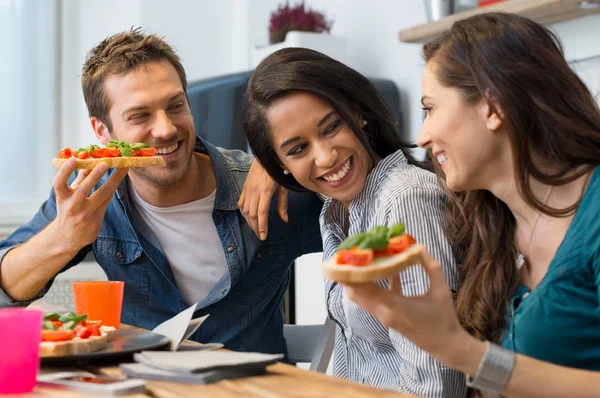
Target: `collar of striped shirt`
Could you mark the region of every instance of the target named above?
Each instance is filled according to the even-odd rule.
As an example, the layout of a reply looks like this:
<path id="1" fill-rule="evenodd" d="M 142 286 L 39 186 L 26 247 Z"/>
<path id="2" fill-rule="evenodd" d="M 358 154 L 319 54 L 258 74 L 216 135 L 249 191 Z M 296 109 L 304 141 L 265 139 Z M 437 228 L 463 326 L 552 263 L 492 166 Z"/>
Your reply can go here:
<path id="1" fill-rule="evenodd" d="M 397 167 L 408 166 L 408 162 L 402 151 L 403 150 L 399 150 L 377 162 L 378 163 L 367 176 L 364 186 L 356 198 L 351 201 L 350 208 L 354 206 L 363 204 L 377 194 L 383 182 L 391 171 Z M 347 210 L 343 204 L 339 201 L 330 197 L 325 200 L 321 215 L 322 228 L 333 229 L 336 235 L 343 237 L 348 236 L 349 224 L 349 220 L 347 216 Z M 324 258 L 329 258 L 333 253 L 324 252 Z M 337 250 L 337 245 L 332 251 Z"/>

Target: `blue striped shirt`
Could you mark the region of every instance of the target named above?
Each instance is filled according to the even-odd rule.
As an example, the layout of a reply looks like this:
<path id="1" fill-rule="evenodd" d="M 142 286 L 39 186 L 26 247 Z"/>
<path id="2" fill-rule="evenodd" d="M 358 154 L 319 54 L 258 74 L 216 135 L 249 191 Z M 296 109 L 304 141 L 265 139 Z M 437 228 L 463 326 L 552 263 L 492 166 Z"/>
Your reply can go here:
<path id="1" fill-rule="evenodd" d="M 330 198 L 326 200 L 320 219 L 325 260 L 334 255 L 338 246 L 347 236 L 366 231 L 375 226 L 384 225 L 389 227 L 400 222 L 406 223 L 406 232 L 414 236 L 416 241 L 427 246 L 432 255 L 442 263 L 449 286 L 456 291 L 458 287 L 458 279 L 453 251 L 445 236 L 445 195 L 438 185 L 434 174 L 409 164 L 400 150 L 379 162 L 368 176 L 363 190 L 350 204 L 348 210 L 339 202 Z M 336 332 L 333 369 L 334 375 L 381 388 L 431 397 L 465 397 L 467 391 L 464 375 L 441 364 L 396 331 L 385 327 L 374 317 L 349 300 L 342 287 L 333 281 L 326 281 L 325 293 L 328 315 L 337 325 Z M 428 290 L 428 279 L 424 270 L 416 265 L 401 273 L 402 289 L 404 295 L 420 295 Z M 386 287 L 388 282 L 383 280 L 376 282 Z"/>

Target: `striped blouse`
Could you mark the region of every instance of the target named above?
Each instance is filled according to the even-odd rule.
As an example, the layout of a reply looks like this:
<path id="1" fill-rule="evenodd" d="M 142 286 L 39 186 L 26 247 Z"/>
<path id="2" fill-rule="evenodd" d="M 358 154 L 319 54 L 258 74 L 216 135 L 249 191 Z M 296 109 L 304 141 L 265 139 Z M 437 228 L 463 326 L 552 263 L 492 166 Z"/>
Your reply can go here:
<path id="1" fill-rule="evenodd" d="M 405 223 L 407 232 L 414 236 L 416 241 L 427 246 L 432 255 L 442 263 L 450 287 L 455 291 L 458 287 L 458 278 L 452 249 L 445 236 L 445 195 L 438 185 L 434 174 L 409 164 L 400 150 L 379 162 L 368 176 L 363 190 L 350 204 L 348 210 L 339 202 L 330 198 L 326 200 L 320 219 L 325 260 L 334 255 L 338 246 L 347 236 L 368 230 L 377 225 L 391 226 L 400 222 Z M 328 315 L 338 326 L 336 330 L 333 371 L 334 375 L 381 388 L 431 397 L 466 397 L 465 376 L 444 366 L 397 332 L 382 325 L 378 320 L 349 300 L 342 287 L 333 281 L 326 281 L 325 292 Z M 425 271 L 416 265 L 401 273 L 402 292 L 406 295 L 419 295 L 427 291 L 428 281 Z M 382 286 L 387 286 L 388 281 L 378 281 Z"/>

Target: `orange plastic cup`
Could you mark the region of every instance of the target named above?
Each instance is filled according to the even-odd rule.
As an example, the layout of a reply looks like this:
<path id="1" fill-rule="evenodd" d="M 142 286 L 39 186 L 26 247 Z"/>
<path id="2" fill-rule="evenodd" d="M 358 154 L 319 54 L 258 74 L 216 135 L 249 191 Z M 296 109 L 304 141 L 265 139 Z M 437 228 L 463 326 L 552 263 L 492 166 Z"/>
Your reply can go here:
<path id="1" fill-rule="evenodd" d="M 89 320 L 102 320 L 102 325 L 113 326 L 119 330 L 122 307 L 124 285 L 124 281 L 77 281 L 72 283 L 75 303 L 75 308 L 78 315 L 87 314 Z"/>

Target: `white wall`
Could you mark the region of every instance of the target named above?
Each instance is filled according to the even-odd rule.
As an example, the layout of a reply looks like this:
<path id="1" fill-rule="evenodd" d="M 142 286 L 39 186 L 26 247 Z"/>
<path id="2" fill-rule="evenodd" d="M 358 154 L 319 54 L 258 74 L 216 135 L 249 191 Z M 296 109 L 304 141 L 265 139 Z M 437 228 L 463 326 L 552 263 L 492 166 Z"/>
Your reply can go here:
<path id="1" fill-rule="evenodd" d="M 243 26 L 247 14 L 244 1 L 228 0 L 172 0 L 168 2 L 157 0 L 108 0 L 100 2 L 73 0 L 64 0 L 62 4 L 62 97 L 62 146 L 85 146 L 96 141 L 90 126 L 81 90 L 80 75 L 85 56 L 90 49 L 108 36 L 131 28 L 140 26 L 146 31 L 163 37 L 176 49 L 185 67 L 189 81 L 246 70 L 248 59 L 247 52 L 248 45 L 243 43 L 248 36 Z"/>

